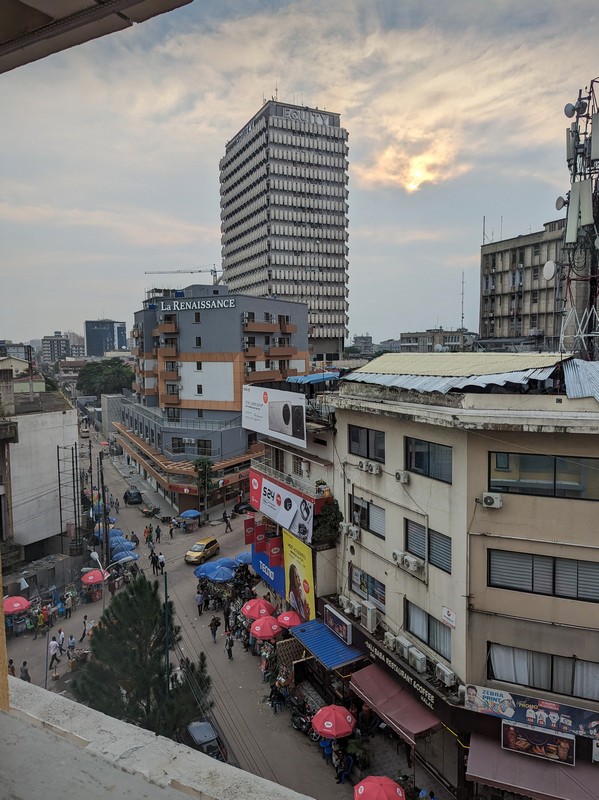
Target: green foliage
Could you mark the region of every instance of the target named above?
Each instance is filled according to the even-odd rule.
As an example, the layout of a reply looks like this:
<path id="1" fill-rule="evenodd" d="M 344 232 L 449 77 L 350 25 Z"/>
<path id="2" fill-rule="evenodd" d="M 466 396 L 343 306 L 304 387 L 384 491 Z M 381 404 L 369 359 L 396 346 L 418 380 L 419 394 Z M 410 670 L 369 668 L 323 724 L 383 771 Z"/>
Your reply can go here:
<path id="1" fill-rule="evenodd" d="M 186 681 L 174 682 L 172 665 L 165 672 L 166 616 L 168 620 L 168 638 L 169 652 L 173 650 L 181 638 L 180 627 L 173 624 L 173 604 L 169 601 L 165 607 L 159 594 L 158 581 L 149 582 L 145 577 L 138 577 L 121 592 L 114 596 L 90 638 L 92 656 L 74 684 L 75 696 L 96 710 L 170 738 L 192 721 L 205 705 L 211 682 L 206 670 L 205 653 L 197 665 L 187 661 L 185 672 Z"/>
<path id="2" fill-rule="evenodd" d="M 213 481 L 213 466 L 211 460 L 205 457 L 199 457 L 193 462 L 193 467 L 197 477 L 198 497 L 203 499 L 203 508 L 207 510 L 207 498 L 216 487 Z"/>
<path id="3" fill-rule="evenodd" d="M 339 534 L 339 525 L 343 520 L 343 516 L 339 508 L 338 502 L 334 499 L 323 507 L 322 511 L 315 519 L 315 526 L 313 531 L 312 544 L 317 545 L 329 544 L 332 545 L 337 541 Z"/>
<path id="4" fill-rule="evenodd" d="M 59 387 L 58 382 L 54 379 L 46 375 L 44 378 L 46 391 L 58 391 Z"/>
<path id="5" fill-rule="evenodd" d="M 76 386 L 77 390 L 89 395 L 114 394 L 120 393 L 125 388 L 130 390 L 134 379 L 134 372 L 117 357 L 98 362 L 88 363 L 80 370 Z"/>

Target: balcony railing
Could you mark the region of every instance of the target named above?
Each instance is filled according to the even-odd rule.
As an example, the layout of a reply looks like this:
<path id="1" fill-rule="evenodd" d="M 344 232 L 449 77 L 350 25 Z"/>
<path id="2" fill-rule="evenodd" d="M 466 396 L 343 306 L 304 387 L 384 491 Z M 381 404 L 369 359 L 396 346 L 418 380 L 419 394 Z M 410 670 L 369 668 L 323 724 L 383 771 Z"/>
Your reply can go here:
<path id="1" fill-rule="evenodd" d="M 283 378 L 281 371 L 275 370 L 264 370 L 260 371 L 249 371 L 245 373 L 245 383 L 260 382 L 264 382 L 281 381 Z"/>
<path id="2" fill-rule="evenodd" d="M 158 353 L 161 357 L 166 358 L 175 358 L 178 354 L 178 346 L 173 344 L 174 345 L 168 345 L 159 345 L 158 349 Z"/>
<path id="3" fill-rule="evenodd" d="M 181 401 L 179 394 L 169 394 L 165 393 L 160 395 L 159 401 L 161 405 L 163 405 L 167 407 L 180 405 Z"/>
<path id="4" fill-rule="evenodd" d="M 179 332 L 177 323 L 173 322 L 167 323 L 160 323 L 152 329 L 152 336 L 157 336 L 161 334 L 176 334 Z"/>
<path id="5" fill-rule="evenodd" d="M 167 381 L 178 381 L 182 378 L 177 370 L 165 370 L 159 372 L 159 379 Z"/>
<path id="6" fill-rule="evenodd" d="M 241 415 L 237 415 L 229 419 L 223 420 L 209 420 L 201 418 L 178 420 L 169 419 L 166 413 L 159 408 L 149 408 L 141 405 L 137 402 L 128 398 L 122 398 L 121 403 L 125 406 L 135 411 L 136 416 L 140 416 L 165 430 L 170 429 L 197 431 L 219 430 L 230 429 L 241 427 Z"/>
<path id="7" fill-rule="evenodd" d="M 314 481 L 308 482 L 294 474 L 284 473 L 276 469 L 271 466 L 267 457 L 258 457 L 251 460 L 251 467 L 262 473 L 267 475 L 277 480 L 283 484 L 296 489 L 315 500 L 323 497 L 322 492 L 317 489 Z"/>

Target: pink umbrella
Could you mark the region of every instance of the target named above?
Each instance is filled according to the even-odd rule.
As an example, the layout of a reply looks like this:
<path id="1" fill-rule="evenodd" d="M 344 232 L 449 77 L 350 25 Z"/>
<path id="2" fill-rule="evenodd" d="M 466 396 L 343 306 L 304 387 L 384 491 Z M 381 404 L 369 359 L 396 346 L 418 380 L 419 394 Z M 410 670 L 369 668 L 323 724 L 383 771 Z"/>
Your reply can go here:
<path id="1" fill-rule="evenodd" d="M 12 614 L 27 611 L 31 605 L 29 600 L 20 596 L 8 596 L 3 601 L 4 614 Z"/>
<path id="2" fill-rule="evenodd" d="M 82 583 L 89 585 L 94 585 L 99 584 L 109 577 L 110 573 L 106 572 L 103 572 L 99 569 L 94 569 L 84 574 L 81 578 Z"/>
<path id="3" fill-rule="evenodd" d="M 312 728 L 323 737 L 333 739 L 349 736 L 353 731 L 357 722 L 354 717 L 344 706 L 334 705 L 324 706 L 317 711 L 312 720 Z"/>
<path id="4" fill-rule="evenodd" d="M 277 620 L 281 626 L 288 629 L 298 625 L 302 623 L 303 621 L 299 614 L 295 610 L 291 610 L 282 613 L 278 615 Z"/>
<path id="5" fill-rule="evenodd" d="M 275 608 L 273 604 L 262 598 L 254 598 L 244 604 L 241 610 L 243 614 L 249 618 L 254 620 L 271 615 Z"/>
<path id="6" fill-rule="evenodd" d="M 369 776 L 354 786 L 354 800 L 405 800 L 405 794 L 404 789 L 391 779 L 387 777 Z"/>
<path id="7" fill-rule="evenodd" d="M 278 636 L 283 630 L 281 626 L 273 616 L 267 616 L 256 620 L 251 625 L 250 630 L 253 636 L 258 639 L 267 640 Z"/>

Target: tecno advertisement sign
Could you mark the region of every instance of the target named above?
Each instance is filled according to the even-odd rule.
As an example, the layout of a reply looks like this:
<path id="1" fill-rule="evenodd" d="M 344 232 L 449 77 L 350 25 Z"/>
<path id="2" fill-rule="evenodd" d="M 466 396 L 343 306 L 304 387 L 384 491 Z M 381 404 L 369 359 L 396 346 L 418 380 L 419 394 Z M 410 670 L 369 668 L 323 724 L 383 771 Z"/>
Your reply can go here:
<path id="1" fill-rule="evenodd" d="M 253 507 L 306 543 L 310 543 L 312 539 L 314 512 L 314 504 L 300 495 L 268 479 L 254 470 L 250 470 L 250 502 Z"/>
<path id="2" fill-rule="evenodd" d="M 305 400 L 304 395 L 295 393 L 257 387 L 247 385 L 243 387 L 242 426 L 248 429 L 293 445 L 306 447 Z"/>

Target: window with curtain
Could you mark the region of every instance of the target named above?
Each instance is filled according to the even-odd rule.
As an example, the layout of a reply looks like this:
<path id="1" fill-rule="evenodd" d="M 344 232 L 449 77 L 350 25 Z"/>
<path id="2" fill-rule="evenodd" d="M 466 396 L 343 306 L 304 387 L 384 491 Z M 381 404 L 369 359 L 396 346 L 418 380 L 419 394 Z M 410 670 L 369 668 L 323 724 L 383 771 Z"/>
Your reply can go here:
<path id="1" fill-rule="evenodd" d="M 451 662 L 451 629 L 410 601 L 406 600 L 406 629 L 440 655 Z"/>
<path id="2" fill-rule="evenodd" d="M 351 590 L 360 597 L 371 602 L 383 613 L 385 613 L 386 603 L 386 589 L 385 585 L 369 574 L 351 564 L 350 567 L 350 580 Z"/>
<path id="3" fill-rule="evenodd" d="M 349 504 L 351 516 L 351 524 L 358 525 L 363 529 L 368 531 L 378 537 L 384 539 L 385 537 L 385 509 L 373 503 L 354 495 L 349 495 Z"/>
<path id="4" fill-rule="evenodd" d="M 551 497 L 565 497 L 575 499 L 599 500 L 599 459 L 572 456 L 562 457 L 540 454 L 524 454 L 501 452 L 489 452 L 489 490 L 505 493 L 530 494 Z"/>
<path id="5" fill-rule="evenodd" d="M 352 425 L 348 425 L 348 448 L 350 453 L 375 461 L 385 463 L 385 432 Z"/>
<path id="6" fill-rule="evenodd" d="M 544 556 L 533 554 L 491 549 L 488 553 L 488 585 L 493 587 L 593 602 L 599 602 L 599 562 L 593 562 Z"/>
<path id="7" fill-rule="evenodd" d="M 409 437 L 405 438 L 405 459 L 406 469 L 446 483 L 452 484 L 452 447 Z"/>
<path id="8" fill-rule="evenodd" d="M 428 560 L 430 564 L 450 574 L 452 570 L 452 538 L 428 528 Z M 427 559 L 426 546 L 426 527 L 414 521 L 405 519 L 405 550 L 423 559 Z"/>
<path id="9" fill-rule="evenodd" d="M 586 661 L 572 657 L 559 656 L 541 652 L 512 647 L 489 642 L 487 674 L 488 678 L 565 695 L 597 701 L 599 697 L 599 663 Z"/>

